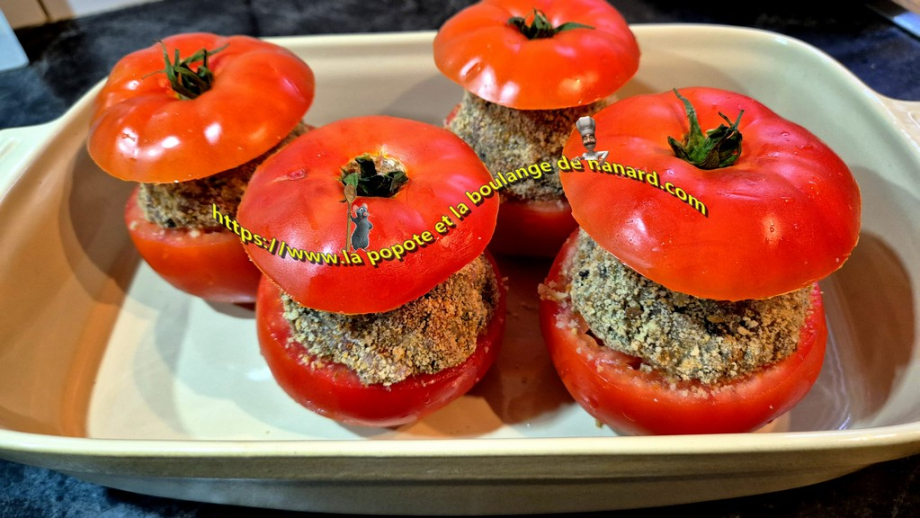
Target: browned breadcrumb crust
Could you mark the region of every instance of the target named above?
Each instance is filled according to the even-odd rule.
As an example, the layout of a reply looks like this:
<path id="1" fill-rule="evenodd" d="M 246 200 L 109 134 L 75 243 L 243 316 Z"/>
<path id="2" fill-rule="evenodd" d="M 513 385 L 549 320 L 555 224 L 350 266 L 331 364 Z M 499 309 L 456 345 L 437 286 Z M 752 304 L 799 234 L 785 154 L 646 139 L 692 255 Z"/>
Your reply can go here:
<path id="1" fill-rule="evenodd" d="M 221 214 L 235 218 L 237 209 L 250 179 L 257 167 L 269 157 L 300 135 L 306 132 L 306 125 L 299 123 L 291 133 L 269 151 L 238 167 L 203 178 L 183 182 L 161 183 L 142 183 L 138 196 L 138 203 L 146 220 L 165 228 L 181 228 L 211 230 L 224 226 L 213 217 L 212 204 L 216 204 Z"/>
<path id="2" fill-rule="evenodd" d="M 789 356 L 796 350 L 800 331 L 809 308 L 809 288 L 767 299 L 732 302 L 703 299 L 672 291 L 642 276 L 619 261 L 581 230 L 578 237 L 576 251 L 567 271 L 571 281 L 569 292 L 573 309 L 582 316 L 594 335 L 606 346 L 641 359 L 645 369 L 659 369 L 671 377 L 682 380 L 697 380 L 706 384 L 715 384 L 745 375 Z"/>
<path id="3" fill-rule="evenodd" d="M 583 106 L 551 110 L 519 110 L 492 103 L 465 91 L 460 107 L 448 128 L 469 144 L 494 176 L 544 161 L 552 163 L 554 172 L 543 175 L 540 179 L 513 183 L 501 191 L 503 199 L 520 200 L 559 200 L 564 197 L 556 163 L 561 155 L 565 143 L 579 117 L 595 113 L 606 105 L 606 100 Z"/>
<path id="4" fill-rule="evenodd" d="M 284 293 L 282 299 L 285 310 L 284 317 L 291 323 L 292 333 L 289 346 L 302 347 L 316 359 L 345 365 L 357 374 L 363 383 L 390 385 L 417 374 L 430 374 L 462 364 L 476 350 L 478 337 L 492 319 L 499 296 L 499 285 L 489 261 L 480 256 L 423 296 L 392 311 L 358 315 L 348 315 L 319 311 L 303 307 Z"/>

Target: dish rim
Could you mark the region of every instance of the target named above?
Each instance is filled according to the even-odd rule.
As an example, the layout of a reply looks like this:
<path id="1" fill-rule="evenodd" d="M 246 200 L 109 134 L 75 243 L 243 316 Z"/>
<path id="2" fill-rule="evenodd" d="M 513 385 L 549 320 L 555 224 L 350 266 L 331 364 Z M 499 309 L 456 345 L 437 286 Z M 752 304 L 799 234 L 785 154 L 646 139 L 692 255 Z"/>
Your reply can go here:
<path id="1" fill-rule="evenodd" d="M 309 439 L 297 440 L 176 440 L 150 439 L 99 439 L 88 437 L 68 437 L 0 429 L 0 455 L 11 452 L 104 457 L 126 456 L 139 457 L 195 457 L 208 458 L 231 457 L 451 457 L 506 456 L 512 457 L 569 456 L 679 455 L 688 456 L 866 449 L 903 446 L 920 453 L 920 420 L 910 423 L 868 428 L 796 432 L 719 434 L 720 441 L 712 441 L 712 435 L 683 436 L 516 438 L 491 438 L 372 440 Z M 796 38 L 764 30 L 713 24 L 634 24 L 630 26 L 641 43 L 643 34 L 659 31 L 694 33 L 717 30 L 735 37 L 760 39 L 795 47 L 797 51 L 817 54 L 849 88 L 855 88 L 870 96 L 875 111 L 894 125 L 902 124 L 891 111 L 890 102 L 920 110 L 920 102 L 898 100 L 879 94 L 860 81 L 858 77 L 822 50 Z M 29 167 L 32 159 L 80 117 L 104 82 L 103 78 L 59 118 L 44 124 L 22 128 L 12 128 L 3 132 L 15 137 L 25 131 L 40 134 L 18 158 L 17 169 L 0 174 L 0 202 Z M 332 43 L 342 49 L 374 43 L 392 46 L 415 45 L 433 38 L 437 31 L 373 33 L 270 37 L 265 40 L 285 46 L 321 47 Z M 904 132 L 900 132 L 915 160 L 920 164 L 920 144 Z M 451 448 L 444 448 L 444 440 L 450 440 Z"/>

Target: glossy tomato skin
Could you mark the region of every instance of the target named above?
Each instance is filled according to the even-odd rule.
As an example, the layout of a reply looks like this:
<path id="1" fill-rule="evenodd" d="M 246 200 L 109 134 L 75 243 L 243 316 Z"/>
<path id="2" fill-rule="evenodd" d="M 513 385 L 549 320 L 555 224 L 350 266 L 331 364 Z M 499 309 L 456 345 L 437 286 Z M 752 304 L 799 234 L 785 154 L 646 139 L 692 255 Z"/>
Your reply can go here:
<path id="1" fill-rule="evenodd" d="M 476 204 L 465 194 L 489 183 L 491 176 L 474 151 L 456 135 L 442 128 L 412 120 L 383 116 L 368 116 L 345 119 L 328 124 L 302 136 L 265 161 L 252 178 L 238 210 L 238 223 L 259 236 L 285 243 L 286 248 L 337 255 L 340 262 L 346 245 L 346 212 L 341 169 L 358 156 L 381 154 L 400 163 L 409 181 L 391 198 L 358 196 L 353 206 L 366 206 L 372 226 L 368 249 L 354 252 L 361 258 L 362 266 L 332 266 L 325 263 L 295 260 L 290 253 L 273 252 L 251 245 L 246 250 L 260 269 L 300 304 L 317 310 L 351 314 L 386 312 L 417 298 L 482 254 L 494 231 L 500 203 L 495 195 Z M 404 245 L 409 239 L 416 244 L 398 259 L 382 259 L 372 265 L 371 253 L 379 254 L 395 245 Z M 373 296 L 360 290 L 373 289 Z"/>
<path id="2" fill-rule="evenodd" d="M 619 432 L 630 434 L 690 434 L 746 432 L 756 430 L 790 409 L 804 397 L 818 377 L 824 356 L 827 333 L 820 289 L 815 283 L 810 296 L 811 307 L 802 328 L 797 352 L 761 371 L 714 388 L 699 383 L 679 382 L 673 385 L 657 372 L 645 372 L 633 367 L 636 359 L 603 346 L 587 333 L 588 329 L 581 317 L 574 314 L 568 301 L 564 303 L 544 295 L 540 304 L 541 329 L 554 364 L 564 384 L 576 401 L 593 416 Z M 575 252 L 575 233 L 560 252 L 546 280 L 546 285 L 557 289 L 568 284 L 564 266 Z"/>
<path id="3" fill-rule="evenodd" d="M 208 64 L 214 75 L 213 87 L 195 99 L 183 100 L 173 91 L 164 72 L 163 48 L 158 44 L 129 54 L 117 63 L 97 98 L 88 141 L 88 151 L 95 161 L 105 172 L 122 179 L 147 183 L 182 181 L 202 178 L 237 167 L 261 155 L 273 147 L 293 130 L 313 101 L 314 79 L 311 69 L 291 52 L 279 46 L 246 36 L 225 37 L 204 33 L 174 35 L 162 40 L 170 57 L 178 50 L 183 59 L 203 49 L 216 50 L 225 47 L 209 58 Z"/>
<path id="4" fill-rule="evenodd" d="M 227 230 L 200 233 L 193 235 L 188 229 L 167 229 L 146 220 L 137 202 L 139 187 L 133 191 L 126 205 L 125 220 L 130 237 L 143 258 L 157 273 L 175 287 L 188 293 L 214 302 L 245 303 L 254 302 L 261 274 L 248 257 L 237 235 Z"/>
<path id="5" fill-rule="evenodd" d="M 440 71 L 472 93 L 488 101 L 517 109 L 554 109 L 586 105 L 607 97 L 625 83 L 637 71 L 640 52 L 634 36 L 621 15 L 604 0 L 484 0 L 461 11 L 446 22 L 440 29 L 434 41 L 434 58 Z M 551 37 L 530 40 L 507 21 L 513 17 L 525 17 L 529 24 L 533 19 L 533 9 L 542 11 L 555 28 L 569 21 L 584 24 L 594 28 L 562 31 Z"/>
<path id="6" fill-rule="evenodd" d="M 669 135 L 680 141 L 690 128 L 684 106 L 674 92 L 634 96 L 617 102 L 595 113 L 597 150 L 609 151 L 608 163 L 655 180 L 636 180 L 625 174 L 589 172 L 560 173 L 563 187 L 579 225 L 602 246 L 640 274 L 675 291 L 717 300 L 763 299 L 807 287 L 842 266 L 858 241 L 861 207 L 858 184 L 844 162 L 816 136 L 747 96 L 715 88 L 680 88 L 680 93 L 694 105 L 703 132 L 725 123 L 719 113 L 734 121 L 743 109 L 739 130 L 743 137 L 741 156 L 732 166 L 704 171 L 676 157 L 668 143 Z M 573 130 L 562 152 L 569 159 L 584 152 L 580 135 Z"/>
<path id="7" fill-rule="evenodd" d="M 566 199 L 555 201 L 531 201 L 502 200 L 495 231 L 488 249 L 497 254 L 514 256 L 553 257 L 571 233 L 577 228 L 577 224 L 571 214 L 571 209 Z"/>
<path id="8" fill-rule="evenodd" d="M 266 276 L 259 286 L 256 316 L 260 348 L 278 385 L 298 403 L 319 414 L 347 424 L 378 427 L 391 427 L 414 422 L 441 408 L 465 393 L 483 377 L 498 355 L 505 322 L 505 287 L 499 282 L 499 296 L 494 315 L 478 339 L 476 350 L 463 364 L 436 373 L 417 375 L 387 387 L 380 384 L 364 385 L 353 371 L 340 364 L 328 363 L 318 367 L 313 361 L 301 359 L 307 354 L 300 345 L 288 345 L 291 325 L 284 319 L 279 289 Z M 494 259 L 487 255 L 497 279 L 501 277 Z"/>

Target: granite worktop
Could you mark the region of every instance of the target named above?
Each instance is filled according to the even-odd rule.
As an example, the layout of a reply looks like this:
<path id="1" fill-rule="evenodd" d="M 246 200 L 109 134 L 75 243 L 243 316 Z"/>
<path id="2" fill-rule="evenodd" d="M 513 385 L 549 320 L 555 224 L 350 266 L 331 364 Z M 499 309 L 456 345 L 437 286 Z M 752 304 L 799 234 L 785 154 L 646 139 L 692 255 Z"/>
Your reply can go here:
<path id="1" fill-rule="evenodd" d="M 117 11 L 16 31 L 32 63 L 26 68 L 0 73 L 0 128 L 38 124 L 59 117 L 112 67 L 121 56 L 172 33 L 195 31 L 273 36 L 330 33 L 383 32 L 436 29 L 451 14 L 471 2 L 463 0 L 397 0 L 374 2 L 358 0 L 165 0 Z M 629 0 L 613 2 L 630 23 L 717 23 L 765 29 L 804 40 L 832 56 L 874 90 L 894 98 L 920 101 L 920 41 L 869 10 L 860 2 L 837 2 L 831 13 L 805 2 L 773 2 L 756 5 L 756 11 L 745 11 L 723 1 L 686 3 L 673 0 Z M 818 485 L 771 494 L 651 510 L 621 511 L 613 516 L 687 516 L 743 517 L 762 516 L 920 516 L 920 455 L 874 465 L 850 475 Z M 236 515 L 271 516 L 302 515 L 280 511 L 259 511 L 144 496 L 105 488 L 47 470 L 0 460 L 0 517 L 66 516 L 195 517 Z"/>

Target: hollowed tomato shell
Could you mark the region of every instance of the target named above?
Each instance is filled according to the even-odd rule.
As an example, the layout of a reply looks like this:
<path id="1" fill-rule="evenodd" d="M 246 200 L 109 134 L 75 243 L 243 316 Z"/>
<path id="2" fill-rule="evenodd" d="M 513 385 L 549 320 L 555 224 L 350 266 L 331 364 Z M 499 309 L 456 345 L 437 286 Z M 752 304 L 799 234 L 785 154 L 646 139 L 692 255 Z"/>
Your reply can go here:
<path id="1" fill-rule="evenodd" d="M 514 201 L 505 200 L 501 203 L 495 232 L 490 243 L 489 248 L 493 253 L 514 256 L 553 257 L 577 225 L 571 214 L 571 209 L 566 199 L 554 201 Z"/>
<path id="2" fill-rule="evenodd" d="M 416 375 L 389 386 L 378 384 L 364 385 L 353 371 L 344 365 L 327 362 L 320 367 L 299 343 L 289 343 L 291 333 L 290 324 L 284 319 L 280 291 L 268 278 L 264 278 L 259 287 L 256 315 L 260 348 L 277 383 L 290 397 L 305 407 L 323 416 L 352 425 L 388 427 L 414 422 L 443 407 L 466 392 L 482 378 L 497 357 L 505 325 L 506 295 L 497 266 L 493 258 L 486 255 L 499 282 L 499 296 L 493 317 L 478 338 L 476 350 L 464 363 L 433 374 Z"/>
<path id="3" fill-rule="evenodd" d="M 249 259 L 237 235 L 227 230 L 192 233 L 187 229 L 168 229 L 147 221 L 137 203 L 139 187 L 132 192 L 126 205 L 125 220 L 132 241 L 140 254 L 153 270 L 175 287 L 190 294 L 215 302 L 244 303 L 254 302 L 261 273 Z"/>
<path id="4" fill-rule="evenodd" d="M 714 387 L 695 382 L 671 382 L 655 371 L 645 372 L 635 367 L 637 359 L 605 347 L 589 334 L 587 324 L 573 311 L 570 303 L 544 297 L 540 304 L 541 329 L 553 362 L 565 386 L 576 401 L 589 413 L 618 432 L 629 434 L 695 434 L 745 432 L 756 430 L 789 410 L 807 394 L 819 375 L 824 357 L 827 332 L 820 288 L 815 283 L 810 294 L 810 308 L 800 332 L 797 350 L 791 356 L 752 374 Z M 545 283 L 556 289 L 569 283 L 564 271 L 574 252 L 575 233 L 557 256 Z"/>

